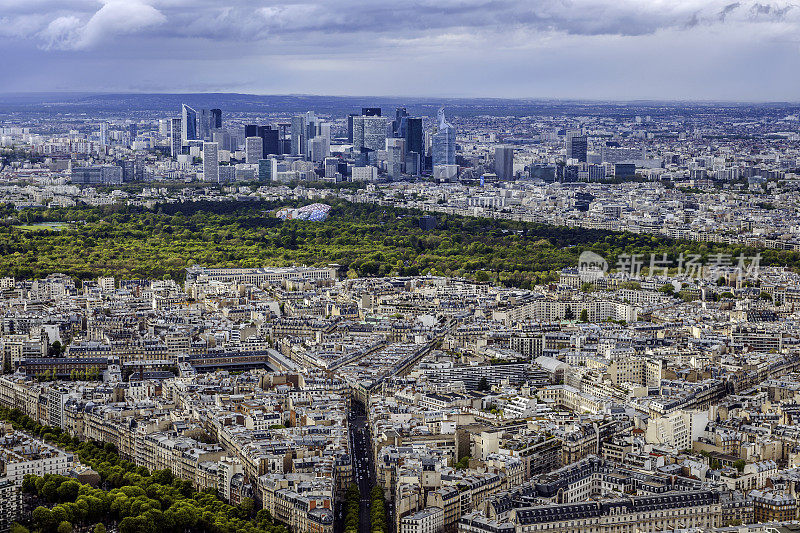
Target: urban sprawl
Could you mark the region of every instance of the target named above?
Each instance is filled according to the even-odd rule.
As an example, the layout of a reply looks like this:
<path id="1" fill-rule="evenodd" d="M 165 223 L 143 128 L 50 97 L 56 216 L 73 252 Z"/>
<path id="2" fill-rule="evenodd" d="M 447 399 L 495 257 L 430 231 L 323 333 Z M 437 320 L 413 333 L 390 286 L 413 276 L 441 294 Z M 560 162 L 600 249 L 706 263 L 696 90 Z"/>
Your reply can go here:
<path id="1" fill-rule="evenodd" d="M 0 278 L 0 532 L 25 525 L 54 532 L 66 519 L 125 533 L 144 526 L 123 517 L 122 504 L 109 505 L 109 519 L 64 514 L 63 506 L 94 491 L 129 490 L 128 498 L 160 498 L 138 484 L 144 477 L 184 481 L 186 493 L 218 498 L 245 519 L 288 528 L 293 533 L 763 532 L 800 531 L 800 330 L 800 273 L 782 264 L 761 264 L 761 251 L 800 251 L 800 122 L 796 110 L 733 106 L 712 111 L 650 106 L 641 114 L 446 115 L 446 108 L 423 115 L 371 107 L 356 113 L 251 114 L 183 106 L 175 112 L 95 118 L 79 115 L 0 117 L 0 201 L 19 217 L 84 206 L 120 206 L 156 210 L 167 204 L 285 202 L 273 215 L 288 224 L 325 224 L 335 201 L 406 209 L 421 231 L 434 232 L 441 216 L 465 216 L 637 234 L 741 248 L 749 253 L 666 256 L 633 252 L 606 259 L 591 251 L 544 283 L 522 287 L 438 273 L 362 277 L 332 261 L 311 266 L 193 265 L 178 280 L 72 276 L 54 264 L 50 275 L 33 279 Z M 12 231 L 55 232 L 72 223 L 40 221 Z M 87 442 L 131 472 L 117 472 L 90 457 Z M 73 478 L 82 487 L 68 498 Z M 158 513 L 178 512 L 162 502 Z"/>

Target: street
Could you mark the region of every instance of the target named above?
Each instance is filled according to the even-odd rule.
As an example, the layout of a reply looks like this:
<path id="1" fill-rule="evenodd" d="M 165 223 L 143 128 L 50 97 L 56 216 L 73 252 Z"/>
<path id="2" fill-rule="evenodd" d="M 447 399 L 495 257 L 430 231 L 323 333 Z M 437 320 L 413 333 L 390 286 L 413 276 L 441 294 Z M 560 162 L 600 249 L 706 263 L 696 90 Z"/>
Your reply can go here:
<path id="1" fill-rule="evenodd" d="M 371 437 L 363 404 L 354 401 L 351 405 L 351 410 L 349 416 L 350 431 L 352 447 L 354 480 L 357 484 L 361 494 L 359 528 L 359 533 L 370 533 L 370 514 L 369 510 L 370 492 L 375 483 L 375 473 L 371 451 Z"/>

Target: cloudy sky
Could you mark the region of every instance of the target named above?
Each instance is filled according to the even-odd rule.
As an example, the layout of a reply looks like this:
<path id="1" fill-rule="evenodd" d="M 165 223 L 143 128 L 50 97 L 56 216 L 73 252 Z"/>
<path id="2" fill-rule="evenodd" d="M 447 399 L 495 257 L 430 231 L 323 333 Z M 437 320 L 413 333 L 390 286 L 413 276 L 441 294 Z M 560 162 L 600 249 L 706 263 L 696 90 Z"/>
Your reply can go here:
<path id="1" fill-rule="evenodd" d="M 207 92 L 215 91 L 280 94 L 529 97 L 533 98 L 769 100 L 800 101 L 800 5 L 792 1 L 642 0 L 304 0 L 281 2 L 261 0 L 0 0 L 0 92 L 54 91 Z"/>

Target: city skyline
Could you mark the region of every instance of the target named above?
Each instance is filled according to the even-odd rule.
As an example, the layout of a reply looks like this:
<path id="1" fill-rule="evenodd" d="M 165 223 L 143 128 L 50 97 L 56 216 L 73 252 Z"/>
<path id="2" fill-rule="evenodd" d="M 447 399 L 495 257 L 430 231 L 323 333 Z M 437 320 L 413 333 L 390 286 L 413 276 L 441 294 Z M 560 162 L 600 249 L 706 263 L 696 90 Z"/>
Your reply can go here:
<path id="1" fill-rule="evenodd" d="M 255 5 L 232 1 L 222 5 L 174 0 L 75 2 L 68 8 L 46 0 L 31 2 L 5 1 L 0 43 L 7 52 L 6 61 L 13 74 L 0 82 L 0 93 L 57 92 L 232 92 L 258 94 L 358 94 L 611 100 L 796 101 L 800 48 L 795 37 L 800 23 L 800 9 L 787 2 L 609 2 L 598 0 L 559 4 L 472 1 L 466 2 L 403 2 L 381 7 L 357 0 L 332 4 L 261 2 Z"/>

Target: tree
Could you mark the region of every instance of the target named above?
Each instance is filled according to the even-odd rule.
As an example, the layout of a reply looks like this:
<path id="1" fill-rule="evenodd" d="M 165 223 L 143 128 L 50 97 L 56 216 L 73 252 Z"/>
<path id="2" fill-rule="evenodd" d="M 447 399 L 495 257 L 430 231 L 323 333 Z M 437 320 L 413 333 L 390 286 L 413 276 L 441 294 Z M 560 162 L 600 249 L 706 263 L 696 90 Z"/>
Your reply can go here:
<path id="1" fill-rule="evenodd" d="M 659 288 L 658 291 L 671 296 L 675 294 L 675 289 L 673 285 L 669 283 Z"/>
<path id="2" fill-rule="evenodd" d="M 93 529 L 93 533 L 106 533 L 106 529 L 104 525 L 101 523 L 97 523 Z"/>
<path id="3" fill-rule="evenodd" d="M 59 357 L 63 353 L 63 349 L 62 345 L 60 341 L 56 340 L 51 345 L 48 351 L 48 355 L 52 357 Z"/>
<path id="4" fill-rule="evenodd" d="M 255 507 L 254 500 L 248 497 L 244 497 L 239 504 L 239 507 L 241 511 L 242 517 L 246 519 L 251 516 Z"/>
<path id="5" fill-rule="evenodd" d="M 76 480 L 71 480 L 62 483 L 57 489 L 58 499 L 63 502 L 73 502 L 77 498 L 80 487 L 80 483 Z"/>
<path id="6" fill-rule="evenodd" d="M 564 316 L 565 320 L 574 320 L 575 317 L 574 312 L 571 306 L 567 305 Z"/>
<path id="7" fill-rule="evenodd" d="M 57 533 L 72 533 L 73 529 L 73 527 L 71 523 L 67 521 L 61 521 L 57 528 Z"/>
<path id="8" fill-rule="evenodd" d="M 36 481 L 37 477 L 30 474 L 26 474 L 23 479 L 22 490 L 24 493 L 33 494 L 37 494 Z"/>
<path id="9" fill-rule="evenodd" d="M 588 312 L 588 310 L 586 309 L 582 309 L 580 315 L 580 321 L 585 323 L 589 321 Z"/>
<path id="10" fill-rule="evenodd" d="M 13 523 L 9 529 L 9 533 L 30 533 L 30 530 L 22 525 L 18 523 Z"/>
<path id="11" fill-rule="evenodd" d="M 490 389 L 490 387 L 488 381 L 486 377 L 481 377 L 481 378 L 478 385 L 478 390 L 482 391 L 486 391 Z"/>
<path id="12" fill-rule="evenodd" d="M 733 465 L 737 470 L 741 473 L 746 465 L 746 461 L 742 459 L 738 459 L 740 460 L 735 461 Z"/>
<path id="13" fill-rule="evenodd" d="M 53 519 L 52 512 L 47 507 L 39 506 L 32 512 L 32 519 L 36 528 L 40 530 L 48 530 L 55 526 L 55 523 Z"/>

